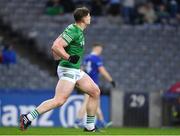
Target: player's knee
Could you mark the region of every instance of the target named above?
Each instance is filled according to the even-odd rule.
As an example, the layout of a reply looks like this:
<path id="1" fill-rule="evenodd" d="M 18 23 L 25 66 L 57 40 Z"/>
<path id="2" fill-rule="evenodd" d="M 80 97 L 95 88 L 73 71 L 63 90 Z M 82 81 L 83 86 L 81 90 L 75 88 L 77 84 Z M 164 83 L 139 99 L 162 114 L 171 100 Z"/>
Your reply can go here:
<path id="1" fill-rule="evenodd" d="M 98 87 L 94 90 L 96 91 L 93 91 L 93 95 L 95 98 L 99 98 L 100 94 L 100 89 Z"/>
<path id="2" fill-rule="evenodd" d="M 54 103 L 55 107 L 58 107 L 62 105 L 66 102 L 67 98 L 63 97 L 62 97 L 58 99 L 56 98 L 54 98 Z"/>

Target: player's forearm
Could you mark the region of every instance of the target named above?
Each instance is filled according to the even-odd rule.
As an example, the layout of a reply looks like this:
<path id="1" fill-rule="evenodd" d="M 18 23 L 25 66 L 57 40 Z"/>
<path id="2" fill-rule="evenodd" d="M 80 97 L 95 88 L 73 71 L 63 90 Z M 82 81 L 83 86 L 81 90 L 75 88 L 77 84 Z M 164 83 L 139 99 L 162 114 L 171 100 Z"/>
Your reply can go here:
<path id="1" fill-rule="evenodd" d="M 107 70 L 103 67 L 100 67 L 99 70 L 101 74 L 102 74 L 105 79 L 107 79 L 112 85 L 114 89 L 116 86 L 115 80 L 114 82 L 112 78 L 110 75 Z"/>
<path id="2" fill-rule="evenodd" d="M 112 81 L 112 77 L 110 75 L 104 67 L 102 67 L 98 70 L 100 70 L 100 72 L 104 78 L 110 82 Z"/>
<path id="3" fill-rule="evenodd" d="M 110 75 L 106 70 L 103 74 L 103 75 L 107 81 L 108 80 L 110 83 L 112 81 L 112 77 Z"/>
<path id="4" fill-rule="evenodd" d="M 52 49 L 56 54 L 58 56 L 66 60 L 68 60 L 70 56 L 65 50 L 63 47 L 57 47 L 55 44 L 54 46 L 53 44 Z"/>

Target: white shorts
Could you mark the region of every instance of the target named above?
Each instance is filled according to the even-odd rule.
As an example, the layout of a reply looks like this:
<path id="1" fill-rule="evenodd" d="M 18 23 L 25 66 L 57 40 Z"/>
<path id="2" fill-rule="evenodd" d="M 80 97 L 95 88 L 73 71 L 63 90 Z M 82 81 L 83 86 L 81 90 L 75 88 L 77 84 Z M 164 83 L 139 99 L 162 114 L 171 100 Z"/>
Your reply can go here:
<path id="1" fill-rule="evenodd" d="M 60 66 L 58 66 L 57 71 L 57 75 L 58 73 L 59 80 L 65 80 L 70 81 L 74 83 L 76 83 L 77 80 L 79 80 L 84 76 L 85 72 L 79 69 L 69 68 L 64 67 Z"/>

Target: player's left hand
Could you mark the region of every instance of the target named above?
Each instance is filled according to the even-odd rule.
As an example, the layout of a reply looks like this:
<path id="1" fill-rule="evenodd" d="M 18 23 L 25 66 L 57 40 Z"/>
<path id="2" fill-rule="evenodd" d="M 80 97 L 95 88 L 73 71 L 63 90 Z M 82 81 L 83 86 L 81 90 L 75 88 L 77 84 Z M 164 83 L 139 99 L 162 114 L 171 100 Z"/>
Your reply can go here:
<path id="1" fill-rule="evenodd" d="M 114 89 L 116 86 L 116 85 L 115 81 L 111 81 L 111 85 L 113 86 Z"/>
<path id="2" fill-rule="evenodd" d="M 80 58 L 78 55 L 71 55 L 68 60 L 70 62 L 74 64 L 76 64 Z"/>

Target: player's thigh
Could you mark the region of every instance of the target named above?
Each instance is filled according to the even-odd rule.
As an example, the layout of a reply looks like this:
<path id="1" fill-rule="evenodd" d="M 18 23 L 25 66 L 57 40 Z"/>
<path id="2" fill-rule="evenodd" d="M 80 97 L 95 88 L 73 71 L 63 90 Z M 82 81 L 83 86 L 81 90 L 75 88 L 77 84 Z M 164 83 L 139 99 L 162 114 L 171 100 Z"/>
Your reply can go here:
<path id="1" fill-rule="evenodd" d="M 87 76 L 86 72 L 83 77 L 79 80 L 76 82 L 77 86 L 84 92 L 92 96 L 95 95 L 96 96 L 100 94 L 100 89 L 99 88 L 89 76 L 88 74 Z"/>
<path id="2" fill-rule="evenodd" d="M 54 97 L 58 99 L 65 98 L 63 99 L 67 99 L 72 92 L 74 88 L 75 84 L 75 83 L 72 82 L 67 80 L 62 80 L 62 79 L 58 81 L 55 91 L 55 96 Z"/>

